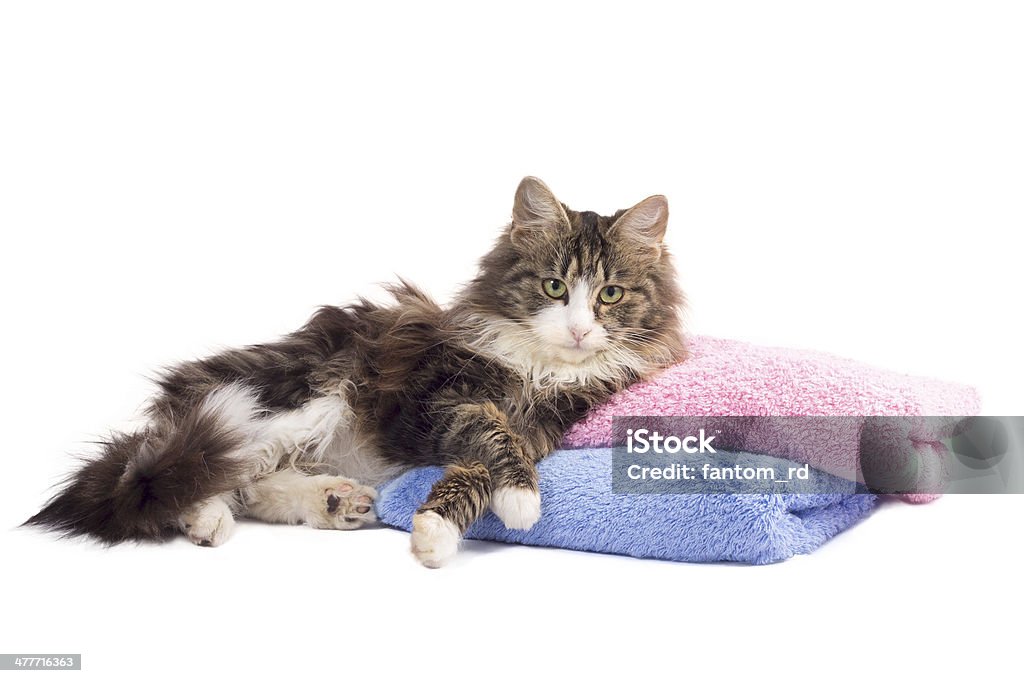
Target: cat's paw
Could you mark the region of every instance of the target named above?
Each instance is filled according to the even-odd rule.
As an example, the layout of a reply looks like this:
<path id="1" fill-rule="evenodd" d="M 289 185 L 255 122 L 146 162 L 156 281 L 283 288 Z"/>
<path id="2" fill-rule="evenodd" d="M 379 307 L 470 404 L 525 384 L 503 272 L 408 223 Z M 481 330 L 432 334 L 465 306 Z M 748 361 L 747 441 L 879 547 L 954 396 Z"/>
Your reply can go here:
<path id="1" fill-rule="evenodd" d="M 436 568 L 440 567 L 456 554 L 461 535 L 455 524 L 443 518 L 432 510 L 415 514 L 412 521 L 413 527 L 411 538 L 411 549 L 413 554 L 420 563 L 427 567 Z"/>
<path id="2" fill-rule="evenodd" d="M 355 529 L 375 521 L 376 516 L 373 510 L 373 503 L 377 496 L 376 491 L 370 487 L 359 485 L 356 481 L 346 478 L 323 475 L 315 478 L 314 499 L 308 506 L 311 511 L 306 520 L 308 525 L 320 529 L 341 529 L 346 530 Z"/>
<path id="3" fill-rule="evenodd" d="M 541 517 L 541 505 L 540 494 L 535 490 L 517 487 L 502 487 L 493 492 L 490 503 L 491 510 L 497 515 L 508 529 L 526 530 L 531 528 Z"/>
<path id="4" fill-rule="evenodd" d="M 196 505 L 188 512 L 182 514 L 179 520 L 179 525 L 190 541 L 200 546 L 213 547 L 221 545 L 230 537 L 234 530 L 235 524 L 232 512 L 226 502 L 220 498 L 213 498 Z"/>

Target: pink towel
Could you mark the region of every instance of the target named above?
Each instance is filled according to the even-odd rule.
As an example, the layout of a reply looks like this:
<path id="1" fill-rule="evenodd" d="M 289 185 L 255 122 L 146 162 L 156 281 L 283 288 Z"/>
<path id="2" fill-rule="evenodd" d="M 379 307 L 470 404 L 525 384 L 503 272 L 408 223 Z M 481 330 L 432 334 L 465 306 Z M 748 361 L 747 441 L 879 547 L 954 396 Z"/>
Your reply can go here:
<path id="1" fill-rule="evenodd" d="M 618 394 L 574 426 L 565 437 L 564 447 L 573 448 L 619 445 L 612 443 L 612 417 L 618 416 L 966 416 L 979 414 L 981 398 L 972 387 L 878 369 L 855 361 L 820 352 L 759 346 L 737 341 L 696 336 L 689 339 L 690 358 L 650 379 Z M 831 423 L 818 434 L 783 434 L 785 421 L 759 421 L 757 429 L 720 443 L 722 447 L 784 457 L 842 476 L 860 471 L 860 431 L 854 428 L 844 435 Z M 923 491 L 933 491 L 944 474 L 942 439 L 948 437 L 951 423 L 939 419 L 902 422 L 893 432 L 906 443 L 896 452 L 915 454 Z M 924 502 L 938 497 L 933 493 L 911 493 L 901 496 L 910 502 Z"/>

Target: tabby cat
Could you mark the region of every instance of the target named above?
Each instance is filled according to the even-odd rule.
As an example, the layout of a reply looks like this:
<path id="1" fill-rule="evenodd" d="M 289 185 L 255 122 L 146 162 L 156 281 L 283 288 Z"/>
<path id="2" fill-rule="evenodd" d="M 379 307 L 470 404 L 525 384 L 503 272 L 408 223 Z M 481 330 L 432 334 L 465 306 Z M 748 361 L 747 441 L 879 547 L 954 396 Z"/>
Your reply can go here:
<path id="1" fill-rule="evenodd" d="M 538 178 L 526 177 L 516 191 L 512 221 L 480 264 L 478 275 L 444 308 L 406 282 L 391 287 L 395 302 L 385 307 L 363 299 L 346 307 L 322 307 L 301 329 L 273 343 L 250 346 L 182 364 L 162 374 L 140 430 L 111 436 L 99 456 L 86 462 L 40 512 L 26 522 L 71 534 L 87 534 L 111 544 L 130 539 L 159 539 L 181 531 L 198 545 L 218 546 L 230 536 L 236 514 L 278 523 L 304 523 L 316 528 L 353 529 L 374 521 L 375 487 L 411 467 L 442 464 L 447 469 L 413 519 L 412 552 L 422 564 L 436 568 L 452 557 L 465 530 L 489 508 L 510 528 L 529 529 L 542 515 L 536 464 L 558 446 L 565 430 L 594 404 L 684 356 L 679 316 L 683 300 L 663 237 L 669 215 L 665 197 L 653 196 L 610 217 L 568 209 Z"/>

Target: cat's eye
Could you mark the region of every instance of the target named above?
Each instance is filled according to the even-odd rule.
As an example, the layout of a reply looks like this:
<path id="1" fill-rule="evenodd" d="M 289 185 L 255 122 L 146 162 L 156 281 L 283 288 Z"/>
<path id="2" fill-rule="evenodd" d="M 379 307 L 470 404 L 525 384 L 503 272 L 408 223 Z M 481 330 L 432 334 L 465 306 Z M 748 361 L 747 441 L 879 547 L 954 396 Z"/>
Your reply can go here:
<path id="1" fill-rule="evenodd" d="M 603 288 L 602 289 L 599 296 L 601 302 L 605 304 L 612 304 L 616 303 L 622 299 L 624 292 L 623 288 L 615 285 L 610 285 Z"/>
<path id="2" fill-rule="evenodd" d="M 550 278 L 542 281 L 542 286 L 545 294 L 554 299 L 561 299 L 566 295 L 567 289 L 566 284 L 561 280 Z"/>

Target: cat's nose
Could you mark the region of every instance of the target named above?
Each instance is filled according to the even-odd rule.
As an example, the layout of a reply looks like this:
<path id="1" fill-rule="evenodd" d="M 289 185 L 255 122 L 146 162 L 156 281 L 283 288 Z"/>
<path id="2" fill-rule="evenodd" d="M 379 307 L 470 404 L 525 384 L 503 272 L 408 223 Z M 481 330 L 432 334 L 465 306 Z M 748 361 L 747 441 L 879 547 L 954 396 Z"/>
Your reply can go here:
<path id="1" fill-rule="evenodd" d="M 570 332 L 572 336 L 575 341 L 577 346 L 581 344 L 583 339 L 590 334 L 591 330 L 589 329 L 585 329 L 574 326 L 570 328 Z"/>

